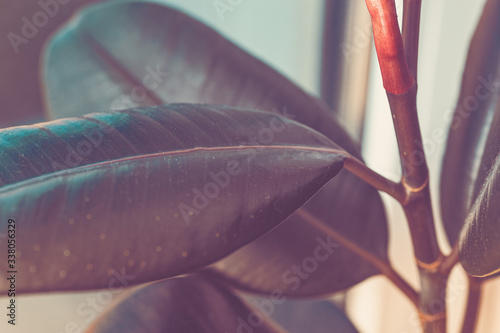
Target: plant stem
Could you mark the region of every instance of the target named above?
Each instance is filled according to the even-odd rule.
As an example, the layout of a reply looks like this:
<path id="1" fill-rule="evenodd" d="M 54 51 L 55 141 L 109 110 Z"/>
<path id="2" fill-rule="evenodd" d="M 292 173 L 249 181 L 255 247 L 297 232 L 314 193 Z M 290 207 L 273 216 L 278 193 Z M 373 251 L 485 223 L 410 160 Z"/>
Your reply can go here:
<path id="1" fill-rule="evenodd" d="M 416 106 L 416 81 L 407 92 L 400 94 L 387 93 L 391 109 L 399 150 L 402 167 L 402 178 L 401 182 L 409 193 L 407 201 L 403 205 L 411 234 L 415 257 L 419 270 L 422 289 L 419 308 L 421 321 L 425 333 L 446 333 L 446 309 L 444 298 L 446 287 L 447 276 L 440 273 L 439 268 L 444 258 L 439 248 L 435 231 L 435 226 L 429 188 L 429 175 L 421 135 Z"/>
<path id="2" fill-rule="evenodd" d="M 418 54 L 419 42 L 420 17 L 421 9 L 421 0 L 404 0 L 402 34 L 407 64 L 408 62 L 408 67 L 415 81 L 417 81 Z"/>
<path id="3" fill-rule="evenodd" d="M 456 243 L 452 250 L 452 251 L 443 261 L 441 265 L 440 270 L 443 275 L 449 275 L 454 266 L 458 263 L 458 243 Z"/>
<path id="4" fill-rule="evenodd" d="M 410 90 L 402 94 L 394 94 L 387 92 L 397 139 L 402 166 L 402 183 L 412 192 L 417 191 L 428 184 L 428 172 L 425 155 L 423 148 L 421 135 L 416 105 L 416 84 L 413 84 Z"/>
<path id="5" fill-rule="evenodd" d="M 415 83 L 408 92 L 398 95 L 387 93 L 392 112 L 403 172 L 402 183 L 409 193 L 408 199 L 403 205 L 410 229 L 417 263 L 430 264 L 442 259 L 442 255 L 438 245 L 435 230 L 429 188 L 428 170 L 423 148 L 416 107 L 416 87 Z"/>
<path id="6" fill-rule="evenodd" d="M 344 167 L 353 174 L 362 180 L 376 188 L 377 190 L 382 191 L 390 195 L 402 204 L 407 200 L 407 191 L 402 184 L 394 182 L 385 178 L 368 167 L 361 161 L 354 157 L 349 154 L 344 162 Z"/>
<path id="7" fill-rule="evenodd" d="M 439 260 L 434 264 L 429 264 L 425 267 L 419 266 L 419 270 L 422 290 L 421 293 L 419 308 L 419 313 L 422 326 L 424 333 L 446 333 L 446 294 L 447 276 L 443 276 L 439 271 Z"/>
<path id="8" fill-rule="evenodd" d="M 419 123 L 416 104 L 417 88 L 416 81 L 412 81 L 411 87 L 402 93 L 395 93 L 388 90 L 387 94 L 391 109 L 399 150 L 402 167 L 402 183 L 409 193 L 407 202 L 403 204 L 410 228 L 417 262 L 420 267 L 435 263 L 442 259 L 442 254 L 439 248 L 435 232 L 429 188 L 429 176 Z M 395 22 L 380 19 L 384 35 L 394 35 L 393 39 L 398 41 L 401 36 L 397 23 L 394 1 L 384 0 L 378 0 L 379 4 L 383 9 L 382 13 L 387 17 L 392 18 Z M 408 41 L 412 48 L 418 48 L 418 34 Z M 419 21 L 419 11 L 410 16 L 411 9 L 407 8 L 407 18 L 415 18 Z M 408 22 L 406 31 L 412 30 L 417 24 Z M 396 58 L 401 59 L 401 50 L 397 48 L 398 54 Z M 406 63 L 406 57 L 403 56 L 402 62 Z"/>
<path id="9" fill-rule="evenodd" d="M 385 90 L 394 94 L 401 94 L 407 91 L 412 87 L 413 79 L 408 67 L 405 56 L 402 37 L 399 32 L 399 28 L 394 0 L 365 0 L 372 20 L 375 44 Z"/>
<path id="10" fill-rule="evenodd" d="M 408 203 L 403 206 L 409 226 L 411 234 L 415 257 L 420 275 L 421 289 L 419 308 L 420 317 L 423 329 L 425 333 L 446 333 L 446 289 L 448 274 L 442 274 L 441 269 L 444 258 L 439 248 L 435 232 L 428 182 L 422 187 L 410 193 Z"/>
<path id="11" fill-rule="evenodd" d="M 366 261 L 370 263 L 376 268 L 407 296 L 410 301 L 417 307 L 419 303 L 419 295 L 393 268 L 389 263 L 372 254 L 334 230 L 311 214 L 304 209 L 297 210 L 297 214 L 306 220 L 312 225 L 323 232 L 342 245 Z"/>
<path id="12" fill-rule="evenodd" d="M 462 326 L 462 333 L 474 333 L 476 327 L 478 316 L 481 298 L 482 286 L 482 280 L 474 277 L 469 276 L 469 288 L 468 293 L 467 306 Z"/>
<path id="13" fill-rule="evenodd" d="M 439 248 L 436 235 L 429 189 L 429 175 L 423 146 L 416 105 L 417 83 L 409 68 L 407 61 L 407 53 L 411 62 L 413 70 L 416 74 L 416 54 L 418 47 L 418 31 L 420 12 L 406 0 L 406 44 L 409 48 L 405 51 L 398 23 L 394 0 L 365 0 L 372 19 L 375 43 L 382 75 L 392 113 L 402 167 L 402 178 L 401 183 L 405 188 L 408 194 L 407 200 L 402 204 L 409 224 L 416 262 L 420 273 L 421 289 L 419 304 L 419 312 L 422 325 L 425 333 L 446 333 L 446 305 L 445 300 L 446 286 L 448 274 L 441 274 L 441 268 L 444 257 Z"/>

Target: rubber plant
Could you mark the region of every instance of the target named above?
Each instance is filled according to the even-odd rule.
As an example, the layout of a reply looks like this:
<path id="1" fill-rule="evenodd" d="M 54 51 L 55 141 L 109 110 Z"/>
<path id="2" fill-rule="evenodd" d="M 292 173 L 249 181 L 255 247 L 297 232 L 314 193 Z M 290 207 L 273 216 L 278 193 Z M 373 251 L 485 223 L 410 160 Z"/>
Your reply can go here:
<path id="1" fill-rule="evenodd" d="M 341 87 L 328 45 L 335 22 L 326 20 L 322 86 L 324 102 L 310 96 L 270 67 L 243 51 L 207 26 L 177 10 L 158 4 L 128 1 L 110 2 L 89 6 L 53 36 L 44 51 L 41 64 L 42 94 L 47 118 L 56 120 L 0 129 L 0 231 L 7 236 L 2 248 L 9 256 L 0 266 L 8 275 L 0 281 L 1 293 L 7 297 L 11 324 L 15 324 L 16 295 L 27 293 L 104 289 L 109 294 L 120 293 L 119 299 L 87 327 L 87 332 L 357 332 L 346 316 L 328 301 L 300 299 L 327 298 L 379 273 L 389 279 L 417 308 L 423 332 L 446 333 L 447 310 L 442 300 L 450 271 L 459 261 L 471 277 L 462 333 L 474 332 L 482 283 L 500 270 L 500 85 L 500 0 L 488 0 L 472 40 L 455 113 L 451 123 L 441 178 L 441 212 L 452 252 L 445 256 L 438 245 L 429 188 L 429 176 L 417 114 L 417 65 L 421 0 L 404 0 L 402 34 L 399 29 L 394 0 L 365 0 L 371 17 L 377 56 L 391 109 L 403 173 L 400 182 L 388 180 L 363 164 L 359 146 L 332 110 Z M 396 272 L 387 256 L 388 233 L 384 209 L 378 190 L 387 193 L 403 207 L 408 223 L 421 285 L 416 290 Z M 2 107 L 19 108 L 24 101 L 10 99 Z M 230 10 L 230 5 L 215 1 L 219 11 Z M 327 3 L 327 18 L 338 2 Z M 131 91 L 129 98 L 116 98 Z M 18 47 L 25 46 L 13 37 Z"/>

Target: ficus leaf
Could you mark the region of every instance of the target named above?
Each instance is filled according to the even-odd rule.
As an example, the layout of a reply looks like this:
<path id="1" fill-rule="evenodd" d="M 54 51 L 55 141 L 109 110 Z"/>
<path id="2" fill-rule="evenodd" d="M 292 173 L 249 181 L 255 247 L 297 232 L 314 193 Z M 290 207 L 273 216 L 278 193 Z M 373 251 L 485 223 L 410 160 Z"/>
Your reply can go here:
<path id="1" fill-rule="evenodd" d="M 360 157 L 359 148 L 330 113 L 325 104 L 310 96 L 271 68 L 234 45 L 210 28 L 180 12 L 164 6 L 131 2 L 124 4 L 112 4 L 87 8 L 73 23 L 57 34 L 48 48 L 44 74 L 47 84 L 48 111 L 55 117 L 84 114 L 88 107 L 96 109 L 118 108 L 131 102 L 141 105 L 153 105 L 173 101 L 211 103 L 278 111 L 319 131 L 355 156 Z M 384 261 L 387 257 L 387 229 L 383 207 L 377 191 L 348 172 L 343 172 L 342 177 L 337 177 L 311 201 L 309 212 L 367 250 L 377 254 Z M 265 293 L 269 288 L 282 285 L 280 268 L 286 268 L 310 255 L 319 236 L 326 240 L 326 235 L 310 225 L 300 216 L 295 216 L 281 228 L 276 229 L 254 246 L 246 247 L 243 254 L 236 253 L 240 265 L 244 265 L 243 258 L 250 263 L 242 272 L 252 271 L 260 273 L 267 286 L 251 286 Z M 302 294 L 317 295 L 343 289 L 379 272 L 366 262 L 342 246 L 334 253 L 321 271 L 311 277 L 308 289 L 302 289 Z M 273 262 L 281 262 L 284 267 L 267 270 Z M 290 251 L 289 247 L 295 247 L 299 238 L 301 246 Z M 273 251 L 261 251 L 265 248 Z"/>
<path id="2" fill-rule="evenodd" d="M 2 36 L 0 43 L 0 59 L 2 59 L 2 66 L 0 66 L 0 111 L 0 128 L 21 124 L 26 121 L 30 122 L 39 121 L 43 118 L 42 95 L 39 84 L 40 62 L 43 46 L 51 34 L 65 22 L 77 8 L 85 4 L 90 4 L 98 0 L 45 1 L 17 0 L 3 3 L 0 13 L 0 29 Z"/>
<path id="3" fill-rule="evenodd" d="M 495 114 L 490 116 L 494 119 L 489 119 L 490 124 L 489 128 L 489 132 L 486 138 L 482 155 L 479 166 L 477 172 L 477 180 L 476 180 L 473 194 L 473 198 L 477 198 L 486 180 L 487 176 L 490 172 L 500 151 L 500 102 L 496 107 Z"/>
<path id="4" fill-rule="evenodd" d="M 256 309 L 262 313 L 266 314 L 278 323 L 290 333 L 301 333 L 305 332 L 324 333 L 336 332 L 349 333 L 358 333 L 358 331 L 346 315 L 332 303 L 326 300 L 290 300 L 276 292 L 272 295 L 265 297 L 246 296 L 245 300 Z"/>
<path id="5" fill-rule="evenodd" d="M 482 189 L 475 202 L 468 217 L 460 238 L 460 246 L 459 250 L 460 260 L 464 268 L 470 275 L 477 276 L 488 276 L 500 271 L 500 204 L 500 163 L 500 154 L 498 154 L 494 165 L 486 179 Z"/>
<path id="6" fill-rule="evenodd" d="M 117 273 L 133 277 L 133 284 L 156 280 L 185 273 L 214 262 L 270 230 L 303 204 L 340 171 L 343 164 L 343 150 L 320 134 L 296 122 L 268 113 L 233 108 L 183 104 L 96 114 L 44 123 L 0 130 L 0 231 L 7 234 L 9 218 L 16 223 L 16 248 L 20 256 L 15 268 L 21 277 L 17 283 L 17 291 L 75 290 L 106 287 Z M 8 290 L 7 279 L 0 283 L 0 291 Z M 0 266 L 1 270 L 8 271 L 5 260 Z"/>
<path id="7" fill-rule="evenodd" d="M 92 324 L 85 332 L 90 333 L 102 333 L 119 332 L 123 333 L 142 332 L 147 333 L 170 332 L 186 332 L 209 333 L 232 332 L 281 333 L 287 332 L 267 317 L 257 310 L 250 307 L 227 289 L 220 285 L 212 283 L 207 280 L 190 276 L 171 279 L 146 285 L 132 291 L 122 300 L 113 306 Z"/>
<path id="8" fill-rule="evenodd" d="M 334 180 L 328 184 L 312 199 L 273 231 L 247 245 L 211 267 L 216 275 L 241 289 L 268 295 L 276 289 L 281 290 L 286 296 L 301 297 L 318 296 L 346 289 L 379 272 L 363 258 L 353 253 L 345 244 L 346 239 L 371 252 L 384 261 L 388 261 L 385 246 L 387 240 L 385 230 L 378 230 L 377 218 L 385 215 L 379 202 L 373 201 L 364 205 L 356 210 L 342 210 L 342 207 L 353 207 L 344 199 L 337 194 L 343 190 L 362 197 L 368 195 L 361 189 L 343 188 Z M 326 234 L 318 227 L 318 223 L 328 226 L 338 232 L 338 237 L 334 238 Z M 356 219 L 365 217 L 364 224 Z M 331 197 L 335 197 L 339 200 L 331 201 Z M 342 173 L 339 178 L 350 174 Z"/>
<path id="9" fill-rule="evenodd" d="M 467 215 L 483 184 L 487 173 L 492 167 L 500 148 L 500 140 L 496 139 L 500 129 L 500 104 L 498 103 L 500 82 L 499 70 L 500 66 L 500 22 L 498 18 L 500 14 L 500 0 L 488 0 L 477 28 L 471 42 L 468 56 L 463 76 L 459 100 L 451 122 L 447 145 L 442 167 L 441 182 L 441 209 L 444 224 L 450 243 L 454 244 L 457 240 Z"/>
<path id="10" fill-rule="evenodd" d="M 56 34 L 48 46 L 44 59 L 44 76 L 46 88 L 47 111 L 50 118 L 57 118 L 82 115 L 91 110 L 118 110 L 138 106 L 158 105 L 170 103 L 203 103 L 235 106 L 268 111 L 275 110 L 324 134 L 334 141 L 346 141 L 351 146 L 356 146 L 343 129 L 329 113 L 325 104 L 309 95 L 273 69 L 244 51 L 204 24 L 174 9 L 158 4 L 131 1 L 119 3 L 115 1 L 86 8 L 69 24 Z"/>
<path id="11" fill-rule="evenodd" d="M 366 104 L 366 97 L 369 73 L 368 69 L 371 50 L 369 46 L 372 41 L 372 32 L 369 28 L 370 16 L 363 1 L 334 1 L 324 1 L 324 12 L 321 69 L 321 97 L 329 105 L 333 112 L 337 113 L 347 126 L 348 130 L 357 138 L 361 138 L 363 128 Z M 358 30 L 360 26 L 365 27 L 362 32 Z"/>

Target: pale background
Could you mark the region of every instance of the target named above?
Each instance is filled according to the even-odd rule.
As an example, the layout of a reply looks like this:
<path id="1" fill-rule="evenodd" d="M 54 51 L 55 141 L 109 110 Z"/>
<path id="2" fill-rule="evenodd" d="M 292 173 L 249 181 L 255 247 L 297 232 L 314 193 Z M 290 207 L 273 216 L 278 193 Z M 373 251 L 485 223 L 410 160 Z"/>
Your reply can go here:
<path id="1" fill-rule="evenodd" d="M 319 68 L 323 0 L 244 0 L 231 12 L 227 12 L 223 21 L 218 17 L 210 0 L 165 0 L 157 2 L 171 3 L 207 23 L 248 51 L 271 65 L 294 82 L 312 94 L 318 95 L 319 90 Z M 419 69 L 419 96 L 418 103 L 424 139 L 429 138 L 433 130 L 439 128 L 447 129 L 448 124 L 443 115 L 453 108 L 458 94 L 460 81 L 469 41 L 481 12 L 485 0 L 423 0 Z M 347 308 L 359 330 L 364 333 L 411 333 L 420 331 L 418 320 L 409 302 L 382 277 L 376 277 L 367 280 L 348 293 Z M 368 164 L 377 171 L 395 180 L 399 179 L 399 172 L 396 143 L 385 94 L 382 88 L 376 57 L 372 51 L 366 129 L 364 140 L 364 155 Z M 13 330 L 2 315 L 0 331 L 31 333 L 36 332 L 59 333 L 66 332 L 66 325 L 73 320 L 80 329 L 85 327 L 85 318 L 76 315 L 76 307 L 88 297 L 95 297 L 99 293 L 58 294 L 18 297 L 18 324 Z M 384 197 L 390 219 L 390 255 L 398 271 L 417 286 L 417 279 L 408 232 L 401 209 L 391 199 Z M 486 310 L 480 318 L 478 333 L 500 333 L 500 279 L 486 285 L 482 307 Z M 466 280 L 460 269 L 456 269 L 450 279 L 452 287 L 447 295 L 450 315 L 449 332 L 459 331 L 466 293 Z M 435 143 L 427 153 L 431 171 L 431 187 L 433 198 L 437 204 L 439 167 L 445 145 L 444 141 Z M 442 237 L 443 248 L 447 253 L 450 249 Z M 358 45 L 362 48 L 374 47 L 369 43 Z M 440 220 L 438 211 L 435 217 Z"/>

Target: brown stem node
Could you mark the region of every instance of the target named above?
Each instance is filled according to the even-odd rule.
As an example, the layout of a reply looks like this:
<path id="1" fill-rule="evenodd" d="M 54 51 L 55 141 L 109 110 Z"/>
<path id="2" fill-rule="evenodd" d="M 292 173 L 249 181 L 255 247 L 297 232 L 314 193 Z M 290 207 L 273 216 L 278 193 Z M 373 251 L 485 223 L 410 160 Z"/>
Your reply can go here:
<path id="1" fill-rule="evenodd" d="M 416 258 L 416 262 L 418 267 L 429 272 L 430 273 L 434 273 L 438 271 L 441 266 L 443 261 L 445 258 L 441 253 L 439 256 L 434 262 L 428 263 L 423 262 Z"/>

